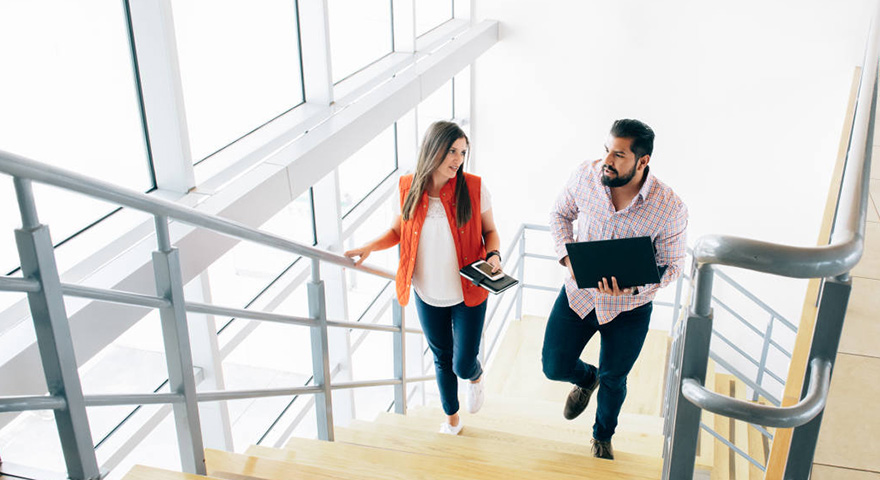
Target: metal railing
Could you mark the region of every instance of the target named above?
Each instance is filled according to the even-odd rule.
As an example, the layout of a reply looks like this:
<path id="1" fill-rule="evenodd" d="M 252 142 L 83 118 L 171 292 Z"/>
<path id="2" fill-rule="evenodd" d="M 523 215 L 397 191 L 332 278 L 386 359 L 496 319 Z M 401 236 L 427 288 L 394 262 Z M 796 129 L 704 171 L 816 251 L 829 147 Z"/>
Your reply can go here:
<path id="1" fill-rule="evenodd" d="M 320 275 L 322 261 L 392 280 L 394 276 L 390 271 L 363 265 L 357 266 L 346 257 L 299 243 L 228 220 L 54 167 L 44 165 L 10 153 L 0 152 L 0 172 L 12 176 L 22 220 L 22 228 L 15 231 L 24 278 L 0 278 L 0 290 L 27 293 L 49 392 L 49 396 L 25 396 L 0 398 L 0 413 L 30 410 L 52 410 L 55 416 L 69 479 L 99 479 L 101 475 L 92 441 L 86 406 L 169 404 L 173 407 L 182 464 L 186 472 L 204 474 L 205 470 L 198 406 L 202 402 L 274 396 L 314 395 L 319 439 L 333 440 L 332 390 L 393 385 L 395 394 L 395 411 L 402 413 L 406 410 L 406 384 L 431 380 L 432 376 L 406 377 L 404 334 L 422 332 L 405 328 L 404 309 L 394 301 L 392 326 L 327 319 L 323 284 Z M 158 247 L 152 258 L 157 292 L 155 296 L 61 283 L 47 226 L 40 224 L 32 190 L 32 181 L 67 189 L 153 215 Z M 183 281 L 178 250 L 172 247 L 168 226 L 169 218 L 236 238 L 311 258 L 311 279 L 308 285 L 309 317 L 303 317 L 220 306 L 186 301 L 183 294 Z M 314 385 L 269 389 L 196 392 L 186 316 L 187 312 L 209 314 L 310 327 Z M 95 300 L 159 309 L 171 393 L 83 395 L 64 300 L 64 296 L 75 296 Z M 327 333 L 330 327 L 390 332 L 394 335 L 394 377 L 390 379 L 336 383 L 331 383 Z"/>
<path id="2" fill-rule="evenodd" d="M 693 304 L 683 326 L 681 341 L 674 353 L 677 367 L 672 373 L 674 391 L 671 397 L 670 421 L 672 428 L 667 432 L 664 448 L 664 479 L 692 478 L 702 409 L 743 421 L 774 427 L 794 427 L 784 474 L 785 479 L 808 479 L 810 471 L 851 288 L 850 270 L 857 264 L 863 252 L 865 224 L 868 204 L 871 153 L 877 96 L 878 50 L 880 46 L 880 8 L 875 13 L 868 39 L 853 124 L 830 243 L 819 247 L 794 247 L 729 236 L 709 236 L 701 238 L 695 249 L 692 275 L 696 278 Z M 823 279 L 814 333 L 800 402 L 792 407 L 768 407 L 715 394 L 704 387 L 713 320 L 711 305 L 715 265 L 726 265 L 786 277 Z"/>

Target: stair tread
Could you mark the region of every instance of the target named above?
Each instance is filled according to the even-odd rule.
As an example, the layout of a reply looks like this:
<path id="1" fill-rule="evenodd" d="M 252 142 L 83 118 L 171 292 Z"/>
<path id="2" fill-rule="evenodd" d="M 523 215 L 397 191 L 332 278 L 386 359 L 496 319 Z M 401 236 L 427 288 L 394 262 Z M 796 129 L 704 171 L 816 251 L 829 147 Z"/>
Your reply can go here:
<path id="1" fill-rule="evenodd" d="M 525 428 L 519 432 L 479 425 L 475 422 L 465 423 L 460 436 L 477 439 L 484 439 L 502 441 L 518 447 L 527 447 L 583 455 L 590 455 L 590 434 L 580 434 L 578 441 L 567 441 L 564 435 L 552 436 L 552 432 L 559 429 L 549 428 L 544 432 L 546 436 L 538 435 L 536 431 L 540 426 L 531 425 L 527 427 L 533 430 L 527 434 Z M 349 428 L 371 431 L 394 431 L 401 429 L 418 432 L 433 433 L 437 431 L 439 423 L 429 419 L 405 416 L 387 413 L 378 417 L 376 422 L 355 421 L 350 424 Z M 629 452 L 645 457 L 659 458 L 662 453 L 662 437 L 656 437 L 644 435 L 641 443 L 642 449 L 637 450 L 622 448 L 618 448 L 619 441 L 615 438 L 614 444 L 615 450 L 623 455 Z M 629 439 L 630 446 L 637 441 Z M 507 422 L 514 425 L 519 422 Z"/>
<path id="2" fill-rule="evenodd" d="M 369 432 L 336 427 L 337 440 L 353 444 L 378 446 L 407 452 L 433 455 L 484 463 L 497 464 L 539 471 L 576 475 L 586 470 L 619 475 L 629 475 L 633 478 L 659 478 L 663 463 L 657 459 L 622 453 L 614 462 L 594 458 L 587 452 L 581 455 L 517 446 L 502 441 L 443 435 L 438 433 L 400 430 L 391 433 Z"/>
<path id="3" fill-rule="evenodd" d="M 134 465 L 123 478 L 123 480 L 206 480 L 216 478 L 192 474 L 139 465 Z"/>
<path id="4" fill-rule="evenodd" d="M 599 475 L 577 476 L 527 470 L 427 455 L 422 455 L 340 442 L 326 442 L 315 440 L 293 438 L 285 449 L 278 449 L 256 446 L 250 447 L 245 454 L 253 456 L 308 464 L 348 474 L 350 478 L 381 474 L 384 478 L 404 480 L 416 479 L 433 480 L 462 479 L 500 480 L 523 479 L 547 480 L 552 479 L 566 480 L 616 478 L 640 478 L 638 477 L 604 477 Z"/>
<path id="5" fill-rule="evenodd" d="M 490 417 L 508 421 L 514 419 L 563 428 L 581 429 L 592 433 L 592 427 L 595 416 L 595 402 L 591 401 L 584 413 L 576 420 L 566 420 L 562 415 L 564 396 L 556 401 L 513 397 L 491 396 L 487 395 L 484 405 L 478 414 L 470 415 L 464 412 L 459 413 L 464 417 Z M 664 419 L 658 415 L 653 415 L 621 412 L 617 432 L 642 433 L 662 436 Z M 407 414 L 433 416 L 442 419 L 442 413 L 439 407 L 433 406 L 417 406 L 409 408 Z"/>
<path id="6" fill-rule="evenodd" d="M 251 456 L 212 449 L 205 449 L 207 473 L 217 478 L 233 480 L 239 478 L 250 478 L 280 480 L 324 480 L 351 479 L 349 474 L 293 461 L 284 461 L 267 458 Z M 359 478 L 372 480 L 388 478 L 381 475 L 371 475 L 365 472 L 360 472 Z M 290 460 L 296 460 L 293 455 Z"/>
<path id="7" fill-rule="evenodd" d="M 564 420 L 554 424 L 518 416 L 494 414 L 482 411 L 477 415 L 460 414 L 466 431 L 465 436 L 471 436 L 470 427 L 531 437 L 540 440 L 549 440 L 579 446 L 588 445 L 592 437 L 592 427 L 590 423 L 573 423 Z M 658 433 L 647 433 L 627 430 L 619 428 L 613 440 L 616 451 L 631 452 L 651 457 L 658 457 L 662 454 L 663 436 Z M 402 415 L 388 413 L 380 414 L 376 419 L 377 423 L 406 424 L 416 426 L 425 431 L 437 430 L 444 417 L 441 409 L 429 407 L 410 408 L 410 414 Z M 630 423 L 626 418 L 623 425 Z M 405 417 L 400 419 L 394 417 Z"/>

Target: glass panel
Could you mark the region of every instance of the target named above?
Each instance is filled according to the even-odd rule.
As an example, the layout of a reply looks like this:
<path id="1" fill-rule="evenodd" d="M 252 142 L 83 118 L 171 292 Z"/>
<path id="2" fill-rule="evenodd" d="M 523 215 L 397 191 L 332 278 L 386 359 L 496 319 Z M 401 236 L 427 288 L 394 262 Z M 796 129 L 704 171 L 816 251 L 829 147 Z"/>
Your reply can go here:
<path id="1" fill-rule="evenodd" d="M 395 125 L 392 125 L 342 163 L 339 167 L 339 175 L 341 206 L 341 211 L 346 215 L 384 180 L 397 169 Z"/>
<path id="2" fill-rule="evenodd" d="M 172 2 L 186 113 L 193 160 L 199 161 L 302 102 L 303 96 L 296 3 L 289 0 L 262 0 L 258 2 L 245 2 L 238 0 L 180 0 Z"/>
<path id="3" fill-rule="evenodd" d="M 418 119 L 419 139 L 420 145 L 429 126 L 434 122 L 440 120 L 452 120 L 454 115 L 453 106 L 453 81 L 450 80 L 430 95 L 419 104 L 417 109 L 418 113 Z"/>
<path id="4" fill-rule="evenodd" d="M 138 98 L 132 66 L 127 25 L 122 2 L 45 0 L 40 2 L 0 2 L 0 61 L 6 74 L 0 76 L 0 149 L 139 191 L 146 191 L 154 187 L 145 146 Z M 55 244 L 115 209 L 113 206 L 57 190 L 35 185 L 35 194 L 41 221 L 51 226 Z M 5 175 L 0 175 L 0 201 L 11 208 L 0 209 L 0 265 L 4 273 L 17 266 L 18 262 L 11 231 L 20 224 L 11 182 Z"/>
<path id="5" fill-rule="evenodd" d="M 356 321 L 365 312 L 380 293 L 385 290 L 380 302 L 388 297 L 394 297 L 394 286 L 393 282 L 386 288 L 389 281 L 381 277 L 352 270 L 346 270 L 348 281 L 348 313 L 350 321 Z M 383 234 L 391 227 L 393 219 L 397 215 L 394 205 L 399 202 L 399 195 L 391 195 L 385 203 L 377 208 L 344 242 L 346 250 L 361 246 Z M 372 252 L 366 263 L 393 272 L 397 271 L 398 255 L 397 247 L 389 249 Z M 390 324 L 391 319 L 390 314 L 381 316 L 380 323 Z"/>
<path id="6" fill-rule="evenodd" d="M 420 36 L 447 21 L 453 18 L 453 0 L 415 0 L 416 24 L 416 36 Z"/>
<path id="7" fill-rule="evenodd" d="M 389 0 L 328 0 L 328 8 L 332 75 L 334 84 L 338 82 L 393 51 L 391 3 Z"/>

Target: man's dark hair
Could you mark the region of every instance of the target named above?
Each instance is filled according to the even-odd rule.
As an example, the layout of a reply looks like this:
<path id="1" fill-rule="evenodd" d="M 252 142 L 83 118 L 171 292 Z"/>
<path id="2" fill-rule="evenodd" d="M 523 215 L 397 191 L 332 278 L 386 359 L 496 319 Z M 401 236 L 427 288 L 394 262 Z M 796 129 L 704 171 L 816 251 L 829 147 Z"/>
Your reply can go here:
<path id="1" fill-rule="evenodd" d="M 653 130 L 647 125 L 639 120 L 631 119 L 620 119 L 615 121 L 611 128 L 610 134 L 615 137 L 632 139 L 631 151 L 635 154 L 637 160 L 645 155 L 651 155 L 653 150 L 653 144 L 655 135 Z"/>

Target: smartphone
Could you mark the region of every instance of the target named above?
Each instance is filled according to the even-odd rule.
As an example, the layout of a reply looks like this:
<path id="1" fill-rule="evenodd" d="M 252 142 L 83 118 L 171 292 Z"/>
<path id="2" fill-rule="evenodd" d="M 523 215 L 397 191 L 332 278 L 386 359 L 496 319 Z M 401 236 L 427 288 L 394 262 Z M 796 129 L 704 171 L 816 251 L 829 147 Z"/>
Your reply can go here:
<path id="1" fill-rule="evenodd" d="M 473 267 L 477 269 L 487 277 L 491 280 L 497 280 L 503 278 L 504 273 L 500 270 L 492 274 L 493 266 L 482 260 L 481 260 L 474 263 Z"/>

